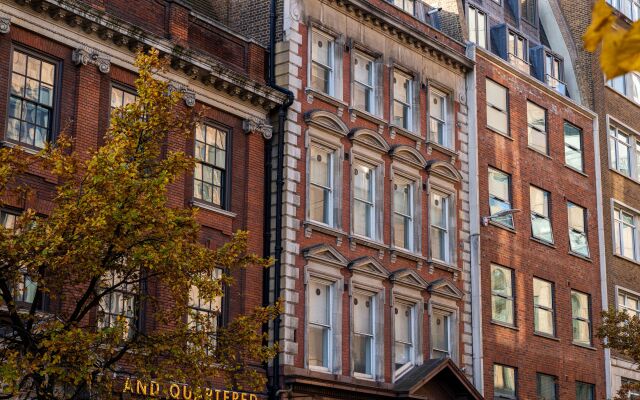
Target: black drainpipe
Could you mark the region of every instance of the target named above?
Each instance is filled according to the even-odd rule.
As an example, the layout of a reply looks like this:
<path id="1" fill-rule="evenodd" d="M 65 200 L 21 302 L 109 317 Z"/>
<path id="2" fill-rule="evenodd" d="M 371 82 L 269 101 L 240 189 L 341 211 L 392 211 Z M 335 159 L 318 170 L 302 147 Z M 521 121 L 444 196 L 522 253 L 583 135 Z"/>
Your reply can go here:
<path id="1" fill-rule="evenodd" d="M 284 127 L 288 109 L 294 101 L 294 94 L 289 90 L 276 84 L 275 73 L 275 52 L 277 16 L 276 9 L 276 0 L 271 0 L 269 17 L 270 21 L 270 36 L 268 60 L 267 83 L 271 87 L 287 96 L 286 101 L 273 111 L 278 113 L 277 132 L 265 143 L 265 178 L 264 182 L 265 188 L 265 230 L 263 247 L 265 256 L 270 256 L 271 240 L 271 181 L 273 141 L 277 139 L 276 191 L 275 208 L 275 230 L 274 265 L 269 269 L 265 269 L 263 280 L 263 301 L 265 305 L 274 304 L 269 297 L 269 272 L 273 267 L 274 275 L 274 301 L 280 298 L 281 288 L 281 257 L 283 248 L 282 243 L 282 219 L 284 172 Z M 277 400 L 280 387 L 280 378 L 279 353 L 272 362 L 272 369 L 268 387 L 268 400 Z M 280 332 L 281 318 L 278 314 L 273 323 L 273 343 L 280 345 Z M 265 365 L 265 370 L 268 371 L 268 365 Z"/>

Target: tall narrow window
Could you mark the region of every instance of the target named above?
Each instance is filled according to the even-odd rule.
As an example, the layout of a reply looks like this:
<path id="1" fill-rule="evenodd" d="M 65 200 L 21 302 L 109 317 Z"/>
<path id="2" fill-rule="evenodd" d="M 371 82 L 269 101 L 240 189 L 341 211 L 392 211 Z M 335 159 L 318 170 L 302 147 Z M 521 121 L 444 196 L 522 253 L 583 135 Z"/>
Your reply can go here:
<path id="1" fill-rule="evenodd" d="M 311 41 L 312 60 L 311 71 L 311 87 L 316 90 L 334 96 L 334 70 L 335 66 L 334 57 L 334 50 L 335 42 L 333 38 L 316 30 L 312 30 Z"/>
<path id="2" fill-rule="evenodd" d="M 515 368 L 498 364 L 494 364 L 493 373 L 494 371 L 494 397 L 499 398 L 516 399 L 516 380 L 517 376 Z"/>
<path id="3" fill-rule="evenodd" d="M 205 124 L 202 124 L 196 127 L 195 150 L 196 165 L 194 175 L 194 198 L 220 207 L 224 207 L 225 201 L 227 158 L 227 132 L 221 129 Z"/>
<path id="4" fill-rule="evenodd" d="M 415 0 L 392 0 L 393 4 L 402 9 L 406 12 L 412 15 L 414 15 L 415 9 Z"/>
<path id="5" fill-rule="evenodd" d="M 394 310 L 394 368 L 396 375 L 403 372 L 409 368 L 414 364 L 415 354 L 414 344 L 415 340 L 414 330 L 416 317 L 415 305 L 408 303 L 397 301 Z"/>
<path id="6" fill-rule="evenodd" d="M 610 167 L 627 176 L 631 176 L 631 140 L 630 136 L 623 132 L 612 124 L 609 128 L 609 139 L 610 161 Z"/>
<path id="7" fill-rule="evenodd" d="M 491 291 L 492 313 L 492 320 L 511 325 L 515 325 L 514 310 L 513 279 L 513 270 L 500 266 L 491 264 Z"/>
<path id="8" fill-rule="evenodd" d="M 56 90 L 56 65 L 50 62 L 18 50 L 14 50 L 12 55 L 11 87 L 10 92 L 6 134 L 5 138 L 9 141 L 17 143 L 23 146 L 38 149 L 42 148 L 51 136 L 54 107 L 54 97 Z"/>
<path id="9" fill-rule="evenodd" d="M 452 313 L 439 310 L 434 310 L 430 319 L 432 336 L 431 338 L 432 346 L 432 358 L 438 358 L 451 357 L 453 341 L 452 338 Z"/>
<path id="10" fill-rule="evenodd" d="M 407 130 L 413 130 L 413 81 L 411 76 L 396 70 L 393 74 L 393 123 L 397 126 Z"/>
<path id="11" fill-rule="evenodd" d="M 595 400 L 595 385 L 587 383 L 581 382 L 576 382 L 576 400 Z"/>
<path id="12" fill-rule="evenodd" d="M 309 307 L 308 312 L 309 317 L 308 332 L 308 364 L 310 368 L 331 370 L 332 338 L 331 294 L 332 286 L 326 282 L 315 280 L 310 280 L 308 286 L 308 303 Z"/>
<path id="13" fill-rule="evenodd" d="M 353 225 L 353 230 L 355 234 L 373 239 L 377 239 L 376 218 L 376 195 L 375 191 L 376 173 L 376 169 L 369 165 L 361 163 L 354 164 L 353 175 L 354 173 L 353 182 L 354 192 L 352 217 Z"/>
<path id="14" fill-rule="evenodd" d="M 565 164 L 579 171 L 584 171 L 582 135 L 582 130 L 579 128 L 567 122 L 564 123 Z"/>
<path id="15" fill-rule="evenodd" d="M 553 336 L 555 335 L 555 328 L 553 283 L 536 278 L 533 278 L 533 289 L 534 311 L 534 328 L 535 332 Z"/>
<path id="16" fill-rule="evenodd" d="M 550 243 L 554 242 L 552 228 L 550 218 L 550 193 L 544 190 L 531 186 L 530 187 L 530 201 L 531 213 L 532 235 L 535 238 Z"/>
<path id="17" fill-rule="evenodd" d="M 530 67 L 527 60 L 527 44 L 525 38 L 509 30 L 508 37 L 508 61 L 518 69 L 523 72 L 528 74 L 530 71 Z"/>
<path id="18" fill-rule="evenodd" d="M 450 135 L 447 123 L 448 114 L 447 105 L 447 95 L 434 89 L 430 89 L 429 96 L 429 137 L 431 141 L 445 147 L 452 148 L 453 146 L 453 141 Z"/>
<path id="19" fill-rule="evenodd" d="M 573 335 L 573 342 L 585 345 L 591 345 L 591 321 L 590 298 L 587 294 L 572 290 L 571 293 L 572 315 Z"/>
<path id="20" fill-rule="evenodd" d="M 372 58 L 360 52 L 355 52 L 353 59 L 354 82 L 353 89 L 353 104 L 356 109 L 364 111 L 374 115 L 378 114 L 376 107 L 377 102 L 376 97 L 376 74 L 381 73 L 375 69 L 376 65 Z"/>
<path id="21" fill-rule="evenodd" d="M 412 251 L 414 250 L 414 213 L 413 200 L 414 192 L 413 182 L 408 179 L 401 177 L 394 178 L 393 218 L 394 246 Z"/>
<path id="22" fill-rule="evenodd" d="M 195 285 L 190 288 L 188 303 L 189 312 L 187 316 L 187 323 L 190 328 L 199 331 L 207 331 L 211 334 L 214 334 L 220 324 L 223 296 L 217 296 L 212 300 L 204 298 L 200 296 L 198 288 Z M 211 278 L 218 279 L 222 276 L 222 269 L 216 268 Z"/>
<path id="23" fill-rule="evenodd" d="M 548 144 L 547 121 L 547 113 L 545 109 L 538 106 L 531 102 L 527 102 L 528 141 L 528 145 L 532 148 L 544 154 L 548 154 Z"/>
<path id="24" fill-rule="evenodd" d="M 487 79 L 486 82 L 487 119 L 487 126 L 490 128 L 507 135 L 509 134 L 509 125 L 508 120 L 509 116 L 508 111 L 508 90 L 507 88 Z"/>
<path id="25" fill-rule="evenodd" d="M 433 259 L 449 263 L 453 261 L 453 253 L 451 245 L 452 239 L 452 232 L 450 228 L 450 217 L 449 213 L 450 205 L 450 200 L 449 196 L 435 192 L 431 193 L 430 222 L 430 234 L 431 256 Z"/>
<path id="26" fill-rule="evenodd" d="M 37 285 L 27 273 L 26 269 L 23 269 L 19 280 L 14 284 L 12 292 L 15 301 L 19 303 L 30 304 L 34 302 L 37 289 Z M 2 210 L 0 210 L 0 227 L 12 231 L 16 232 L 16 220 L 19 215 Z"/>
<path id="27" fill-rule="evenodd" d="M 375 315 L 375 296 L 367 293 L 359 292 L 355 292 L 353 296 L 353 342 L 354 374 L 370 378 L 374 376 L 374 360 L 376 356 L 374 352 L 375 336 L 374 337 Z"/>
<path id="28" fill-rule="evenodd" d="M 537 12 L 537 0 L 521 0 L 521 6 L 522 18 L 526 21 L 532 24 L 536 24 Z"/>
<path id="29" fill-rule="evenodd" d="M 556 377 L 549 375 L 537 373 L 537 393 L 538 399 L 551 400 L 557 400 L 557 392 Z"/>
<path id="30" fill-rule="evenodd" d="M 485 13 L 469 5 L 468 12 L 469 40 L 474 43 L 478 46 L 487 49 L 487 18 Z"/>
<path id="31" fill-rule="evenodd" d="M 502 211 L 511 210 L 511 176 L 497 169 L 489 168 L 489 202 L 491 215 L 494 215 Z M 508 214 L 503 216 L 491 219 L 492 221 L 511 228 L 515 227 L 512 214 Z"/>
<path id="32" fill-rule="evenodd" d="M 132 338 L 135 333 L 137 311 L 138 285 L 131 276 L 125 277 L 113 272 L 109 272 L 103 279 L 102 284 L 102 289 L 110 291 L 101 297 L 98 316 L 98 327 L 103 328 L 114 327 L 122 322 L 124 325 L 123 338 Z"/>
<path id="33" fill-rule="evenodd" d="M 545 55 L 545 83 L 560 93 L 565 94 L 566 87 L 563 81 L 562 59 L 552 53 L 546 52 Z"/>
<path id="34" fill-rule="evenodd" d="M 638 218 L 637 216 L 619 207 L 614 207 L 614 250 L 616 254 L 632 259 L 636 260 L 638 259 L 637 248 L 637 225 L 636 225 Z"/>
<path id="35" fill-rule="evenodd" d="M 311 144 L 310 149 L 309 195 L 310 219 L 314 221 L 333 226 L 334 194 L 334 164 L 335 150 L 316 144 Z"/>
<path id="36" fill-rule="evenodd" d="M 570 249 L 572 252 L 585 257 L 589 257 L 589 251 L 586 226 L 586 210 L 582 207 L 570 202 L 567 203 L 568 210 Z"/>
<path id="37" fill-rule="evenodd" d="M 637 316 L 635 317 L 640 317 L 640 297 L 637 296 L 622 290 L 618 290 L 618 310 L 626 312 L 630 317 Z"/>

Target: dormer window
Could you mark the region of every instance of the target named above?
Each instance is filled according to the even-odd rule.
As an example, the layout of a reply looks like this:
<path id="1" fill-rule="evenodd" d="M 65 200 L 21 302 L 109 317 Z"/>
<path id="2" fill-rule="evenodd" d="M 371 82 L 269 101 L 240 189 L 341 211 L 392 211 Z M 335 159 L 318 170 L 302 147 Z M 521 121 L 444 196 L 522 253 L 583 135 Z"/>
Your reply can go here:
<path id="1" fill-rule="evenodd" d="M 518 69 L 523 72 L 528 73 L 530 72 L 530 68 L 527 59 L 527 46 L 526 39 L 512 31 L 509 31 L 508 36 L 508 46 L 507 50 L 508 54 L 508 61 Z"/>
<path id="2" fill-rule="evenodd" d="M 526 21 L 531 24 L 535 24 L 537 15 L 537 0 L 521 0 L 521 11 L 522 19 Z"/>
<path id="3" fill-rule="evenodd" d="M 606 0 L 606 2 L 629 18 L 634 21 L 638 20 L 640 17 L 640 0 Z"/>
<path id="4" fill-rule="evenodd" d="M 545 52 L 545 64 L 544 62 L 545 69 L 545 83 L 555 90 L 562 94 L 566 94 L 566 86 L 563 80 L 563 60 L 559 57 L 549 52 Z"/>

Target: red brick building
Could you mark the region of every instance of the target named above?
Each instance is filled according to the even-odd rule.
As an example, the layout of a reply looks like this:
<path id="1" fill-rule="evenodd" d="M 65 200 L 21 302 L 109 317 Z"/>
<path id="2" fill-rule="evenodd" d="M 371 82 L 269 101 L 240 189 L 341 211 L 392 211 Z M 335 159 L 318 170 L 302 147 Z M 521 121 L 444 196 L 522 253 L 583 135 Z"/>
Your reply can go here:
<path id="1" fill-rule="evenodd" d="M 476 44 L 476 105 L 477 159 L 471 162 L 478 174 L 472 177 L 472 196 L 478 204 L 479 215 L 472 219 L 472 235 L 479 235 L 479 251 L 471 257 L 477 261 L 474 301 L 481 313 L 474 315 L 474 335 L 481 350 L 477 358 L 484 375 L 475 384 L 481 385 L 487 398 L 602 399 L 605 395 L 603 348 L 594 335 L 601 311 L 598 183 L 599 175 L 597 129 L 597 116 L 580 104 L 580 95 L 573 74 L 573 61 L 558 35 L 558 22 L 542 2 L 530 0 L 521 2 L 468 2 L 466 10 L 467 29 L 470 40 Z"/>
<path id="2" fill-rule="evenodd" d="M 0 140 L 3 146 L 23 146 L 27 156 L 43 147 L 45 141 L 54 140 L 63 129 L 73 137 L 77 151 L 82 154 L 99 146 L 109 123 L 111 109 L 135 99 L 134 80 L 137 73 L 133 65 L 136 50 L 154 48 L 171 61 L 171 69 L 159 78 L 169 80 L 173 89 L 183 92 L 184 106 L 203 110 L 203 120 L 192 142 L 169 137 L 166 147 L 195 155 L 199 163 L 195 172 L 170 185 L 169 206 L 199 208 L 198 221 L 201 225 L 201 242 L 213 248 L 220 246 L 238 229 L 250 231 L 250 252 L 264 255 L 263 234 L 265 230 L 264 201 L 265 146 L 272 134 L 270 119 L 273 110 L 284 102 L 285 95 L 268 86 L 265 79 L 266 51 L 264 47 L 233 32 L 191 7 L 188 2 L 142 0 L 138 1 L 32 2 L 2 0 L 0 5 Z M 220 313 L 221 323 L 262 304 L 263 270 L 256 268 L 236 273 L 236 282 L 222 302 Z M 2 223 L 10 227 L 15 215 L 28 208 L 46 215 L 50 210 L 56 182 L 47 171 L 32 169 L 23 180 L 35 189 L 33 195 L 23 200 L 8 199 L 6 208 L 1 210 Z M 154 319 L 143 315 L 159 311 L 153 307 L 132 307 L 126 293 L 121 307 L 132 328 L 152 331 Z M 114 316 L 112 307 L 102 307 L 90 319 L 100 326 Z M 25 303 L 33 300 L 31 290 L 26 286 L 23 291 Z M 150 289 L 161 293 L 163 289 L 150 282 Z M 58 307 L 52 304 L 47 311 L 55 313 Z M 215 160 L 200 154 L 215 154 Z M 172 305 L 159 303 L 159 309 Z M 37 110 L 37 119 L 29 111 Z"/>

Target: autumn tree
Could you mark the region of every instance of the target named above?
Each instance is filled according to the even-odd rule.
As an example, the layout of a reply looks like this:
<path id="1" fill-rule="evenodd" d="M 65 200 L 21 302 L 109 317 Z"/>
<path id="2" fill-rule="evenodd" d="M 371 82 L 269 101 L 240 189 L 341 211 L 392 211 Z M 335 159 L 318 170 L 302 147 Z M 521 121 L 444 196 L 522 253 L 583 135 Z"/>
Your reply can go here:
<path id="1" fill-rule="evenodd" d="M 195 387 L 207 385 L 216 377 L 237 389 L 256 390 L 264 386 L 264 377 L 247 363 L 265 362 L 275 355 L 275 348 L 264 346 L 261 326 L 278 312 L 274 307 L 258 308 L 249 315 L 242 315 L 222 327 L 216 327 L 215 318 L 193 312 L 188 306 L 189 295 L 198 294 L 203 301 L 215 303 L 223 293 L 222 286 L 234 284 L 229 271 L 239 268 L 267 266 L 269 261 L 249 253 L 247 247 L 247 232 L 237 232 L 229 242 L 213 251 L 198 242 L 199 230 L 194 209 L 167 206 L 167 187 L 195 167 L 194 160 L 181 152 L 167 151 L 166 137 L 189 138 L 199 117 L 179 110 L 180 93 L 170 91 L 167 83 L 156 79 L 157 72 L 166 68 L 156 52 L 137 56 L 137 101 L 114 111 L 102 147 L 83 157 L 74 149 L 72 137 L 64 134 L 39 154 L 30 156 L 19 148 L 0 148 L 0 199 L 29 195 L 29 188 L 20 186 L 21 179 L 32 167 L 48 171 L 58 180 L 52 211 L 46 217 L 28 209 L 0 229 L 0 398 L 75 399 L 83 398 L 108 399 L 126 376 L 165 382 L 185 382 Z M 159 329 L 148 330 L 134 317 L 142 307 L 149 310 L 162 310 L 145 316 Z M 149 289 L 150 284 L 161 286 L 172 302 L 169 308 Z M 205 396 L 194 392 L 194 398 Z"/>

